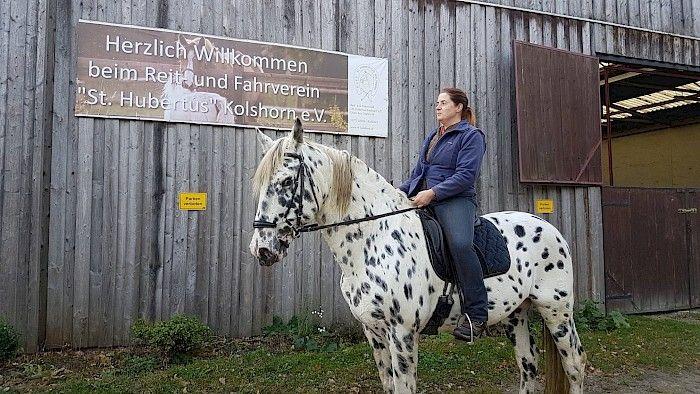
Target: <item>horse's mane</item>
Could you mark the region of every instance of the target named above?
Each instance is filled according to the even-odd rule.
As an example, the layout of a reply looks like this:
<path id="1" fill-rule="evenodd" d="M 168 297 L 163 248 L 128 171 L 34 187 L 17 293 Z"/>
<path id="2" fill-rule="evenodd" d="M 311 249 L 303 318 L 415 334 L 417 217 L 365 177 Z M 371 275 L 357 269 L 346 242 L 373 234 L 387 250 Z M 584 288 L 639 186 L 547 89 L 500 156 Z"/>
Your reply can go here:
<path id="1" fill-rule="evenodd" d="M 324 153 L 330 159 L 333 171 L 330 188 L 330 201 L 335 206 L 330 208 L 336 210 L 342 214 L 346 213 L 350 203 L 354 177 L 352 170 L 352 162 L 354 158 L 346 151 L 340 151 L 324 145 L 309 141 L 305 141 L 304 143 Z M 255 195 L 257 200 L 261 189 L 264 185 L 268 184 L 274 172 L 284 160 L 284 152 L 295 149 L 296 143 L 291 137 L 284 137 L 274 142 L 270 149 L 266 152 L 258 166 L 252 180 Z"/>

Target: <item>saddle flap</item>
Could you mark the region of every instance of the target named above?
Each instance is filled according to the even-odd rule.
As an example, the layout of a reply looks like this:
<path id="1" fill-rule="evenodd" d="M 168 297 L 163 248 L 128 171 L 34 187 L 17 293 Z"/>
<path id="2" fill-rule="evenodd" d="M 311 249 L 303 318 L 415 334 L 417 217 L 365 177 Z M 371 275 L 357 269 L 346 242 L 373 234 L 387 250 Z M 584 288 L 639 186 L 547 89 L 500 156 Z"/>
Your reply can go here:
<path id="1" fill-rule="evenodd" d="M 510 258 L 507 246 L 499 230 L 489 221 L 477 216 L 475 220 L 474 237 L 474 249 L 480 261 L 484 278 L 499 275 L 508 271 L 510 267 Z M 454 267 L 442 229 L 430 207 L 417 210 L 421 220 L 431 263 L 437 275 L 444 281 L 454 283 Z"/>

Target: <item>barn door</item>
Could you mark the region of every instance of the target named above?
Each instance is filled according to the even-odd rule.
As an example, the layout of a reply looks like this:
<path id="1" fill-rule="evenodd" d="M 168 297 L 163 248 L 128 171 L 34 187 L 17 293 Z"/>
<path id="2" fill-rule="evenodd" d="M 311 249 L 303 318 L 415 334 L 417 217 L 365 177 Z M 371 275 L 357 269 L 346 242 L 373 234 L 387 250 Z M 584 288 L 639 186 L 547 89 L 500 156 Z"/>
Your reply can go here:
<path id="1" fill-rule="evenodd" d="M 601 185 L 601 168 L 600 96 L 599 91 L 599 61 L 596 57 L 559 49 L 514 41 L 517 121 L 519 156 L 519 172 L 521 182 L 579 185 Z"/>
<path id="2" fill-rule="evenodd" d="M 661 189 L 604 187 L 602 195 L 605 267 L 606 303 L 607 309 L 638 313 L 685 309 L 698 304 L 699 290 L 697 253 L 693 253 L 693 242 L 697 249 L 698 228 L 697 215 L 691 213 L 697 206 L 697 194 L 683 189 Z"/>
<path id="3" fill-rule="evenodd" d="M 686 217 L 688 229 L 689 259 L 689 270 L 690 288 L 689 295 L 691 308 L 696 308 L 700 307 L 700 211 L 700 194 L 696 188 L 695 190 L 686 191 L 686 205 L 682 212 Z"/>

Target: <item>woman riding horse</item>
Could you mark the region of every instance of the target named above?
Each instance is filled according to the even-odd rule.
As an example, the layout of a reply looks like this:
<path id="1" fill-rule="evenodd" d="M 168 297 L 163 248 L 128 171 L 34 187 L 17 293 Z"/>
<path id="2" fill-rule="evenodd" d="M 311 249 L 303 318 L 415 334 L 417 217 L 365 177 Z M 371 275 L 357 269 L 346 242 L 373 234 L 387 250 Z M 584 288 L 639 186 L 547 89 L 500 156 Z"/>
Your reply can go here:
<path id="1" fill-rule="evenodd" d="M 398 188 L 412 198 L 413 204 L 421 208 L 430 204 L 442 227 L 455 269 L 461 296 L 461 309 L 464 319 L 453 331 L 454 337 L 472 343 L 486 328 L 487 317 L 487 296 L 480 263 L 473 247 L 475 213 L 477 204 L 475 185 L 479 172 L 485 150 L 485 140 L 483 132 L 474 126 L 476 117 L 469 106 L 467 95 L 462 90 L 454 88 L 444 88 L 436 100 L 436 116 L 440 126 L 432 131 L 425 140 L 420 151 L 420 155 L 409 179 Z"/>

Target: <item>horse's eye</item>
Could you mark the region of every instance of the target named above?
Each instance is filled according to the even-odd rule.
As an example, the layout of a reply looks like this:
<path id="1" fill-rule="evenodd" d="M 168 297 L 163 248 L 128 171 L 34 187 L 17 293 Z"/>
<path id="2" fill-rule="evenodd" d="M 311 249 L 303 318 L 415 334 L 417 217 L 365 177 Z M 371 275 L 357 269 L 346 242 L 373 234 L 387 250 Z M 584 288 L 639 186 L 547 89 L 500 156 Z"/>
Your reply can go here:
<path id="1" fill-rule="evenodd" d="M 288 178 L 281 182 L 281 186 L 286 187 L 288 187 L 292 185 L 293 181 L 291 178 Z"/>

